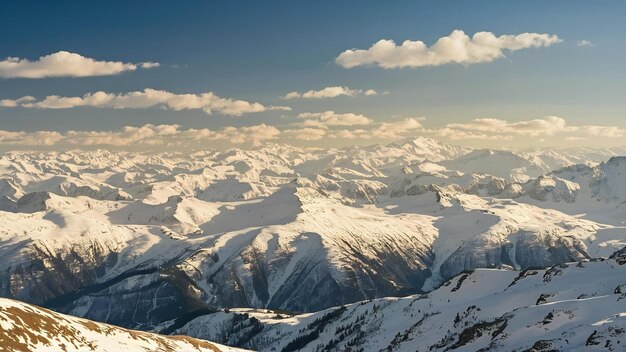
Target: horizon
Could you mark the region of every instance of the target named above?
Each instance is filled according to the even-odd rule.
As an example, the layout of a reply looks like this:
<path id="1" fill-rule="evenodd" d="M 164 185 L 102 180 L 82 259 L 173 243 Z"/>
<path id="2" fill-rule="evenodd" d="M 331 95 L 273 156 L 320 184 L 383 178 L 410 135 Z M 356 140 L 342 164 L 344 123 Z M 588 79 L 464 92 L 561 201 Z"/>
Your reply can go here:
<path id="1" fill-rule="evenodd" d="M 401 139 L 375 143 L 351 144 L 327 147 L 313 145 L 305 146 L 284 142 L 269 141 L 256 145 L 245 145 L 237 144 L 224 147 L 207 147 L 175 146 L 169 145 L 167 150 L 163 150 L 162 146 L 150 150 L 150 145 L 128 146 L 104 146 L 100 145 L 90 146 L 69 146 L 65 147 L 53 146 L 39 146 L 34 148 L 30 146 L 13 146 L 7 147 L 0 145 L 0 153 L 70 153 L 93 152 L 123 152 L 145 154 L 183 154 L 205 152 L 226 152 L 234 150 L 249 151 L 259 151 L 272 146 L 294 148 L 309 151 L 317 150 L 322 151 L 334 150 L 341 151 L 355 148 L 368 149 L 379 147 L 390 147 L 399 146 L 419 140 L 427 140 L 443 145 L 467 148 L 473 151 L 487 150 L 517 153 L 529 153 L 547 151 L 576 152 L 581 150 L 600 151 L 609 151 L 619 155 L 619 153 L 626 153 L 626 144 L 607 147 L 599 146 L 533 146 L 518 148 L 511 148 L 499 146 L 473 146 L 453 141 L 445 142 L 438 138 L 425 136 L 416 136 Z"/>

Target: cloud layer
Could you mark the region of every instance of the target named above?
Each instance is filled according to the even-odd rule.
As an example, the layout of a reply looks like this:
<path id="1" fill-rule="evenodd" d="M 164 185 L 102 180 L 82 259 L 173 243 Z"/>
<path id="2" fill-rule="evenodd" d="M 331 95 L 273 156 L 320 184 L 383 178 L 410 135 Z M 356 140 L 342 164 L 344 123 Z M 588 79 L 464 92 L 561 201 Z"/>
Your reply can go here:
<path id="1" fill-rule="evenodd" d="M 66 109 L 78 107 L 88 107 L 122 109 L 143 109 L 158 107 L 174 111 L 189 110 L 201 110 L 208 114 L 215 111 L 227 115 L 239 116 L 246 113 L 252 113 L 270 110 L 292 110 L 288 107 L 280 106 L 266 106 L 258 103 L 219 97 L 212 92 L 196 94 L 177 94 L 162 90 L 146 88 L 142 91 L 137 91 L 119 94 L 103 92 L 88 93 L 80 97 L 65 97 L 53 95 L 38 101 L 32 97 L 28 96 L 13 100 L 9 99 L 0 100 L 0 107 L 17 107 L 43 109 Z"/>
<path id="2" fill-rule="evenodd" d="M 357 89 L 353 89 L 343 86 L 331 86 L 318 90 L 310 90 L 306 92 L 302 93 L 295 91 L 289 93 L 284 96 L 283 99 L 296 99 L 300 98 L 305 99 L 315 99 L 334 98 L 340 96 L 349 96 L 351 97 L 359 95 L 371 96 L 379 94 L 373 89 L 361 90 Z"/>
<path id="3" fill-rule="evenodd" d="M 548 47 L 561 41 L 558 36 L 554 35 L 534 33 L 524 33 L 516 35 L 505 35 L 497 36 L 490 32 L 477 32 L 471 38 L 461 30 L 455 30 L 448 36 L 440 38 L 429 48 L 424 42 L 406 40 L 399 46 L 392 40 L 381 40 L 372 45 L 369 49 L 353 49 L 344 51 L 336 58 L 335 62 L 342 67 L 349 68 L 360 66 L 374 65 L 386 68 L 394 68 L 436 66 L 452 63 L 465 64 L 471 64 L 491 62 L 504 56 L 504 50 L 514 51 L 527 48 Z"/>
<path id="4" fill-rule="evenodd" d="M 334 121 L 336 113 L 330 111 L 323 113 L 314 113 L 300 114 L 306 121 L 301 128 L 291 128 L 282 132 L 281 137 L 309 141 L 326 139 L 369 140 L 396 140 L 412 136 L 423 135 L 455 141 L 512 141 L 517 138 L 521 138 L 531 141 L 536 138 L 551 137 L 555 140 L 576 141 L 600 137 L 618 139 L 626 136 L 626 128 L 614 126 L 584 125 L 569 125 L 564 118 L 553 116 L 548 116 L 541 118 L 511 122 L 501 119 L 489 118 L 475 119 L 465 123 L 451 123 L 439 128 L 427 128 L 422 124 L 423 118 L 407 118 L 397 121 L 378 123 L 367 117 L 368 123 L 355 123 L 329 124 L 324 122 L 319 116 L 327 116 Z M 356 114 L 340 114 L 350 116 Z M 345 127 L 354 126 L 350 129 Z M 351 117 L 345 120 L 350 121 Z"/>
<path id="5" fill-rule="evenodd" d="M 427 128 L 422 124 L 423 118 L 405 118 L 400 120 L 385 122 L 375 122 L 369 118 L 356 114 L 337 114 L 331 111 L 322 113 L 310 113 L 314 121 L 323 121 L 324 116 L 345 115 L 368 119 L 366 124 L 327 123 L 337 117 L 331 117 L 324 123 L 308 125 L 300 123 L 277 126 L 262 124 L 239 127 L 225 127 L 218 129 L 183 129 L 177 124 L 156 125 L 148 124 L 139 127 L 127 126 L 115 131 L 69 131 L 65 132 L 47 131 L 26 132 L 22 131 L 0 131 L 0 146 L 11 146 L 34 147 L 40 146 L 64 148 L 81 147 L 162 147 L 199 148 L 233 146 L 257 146 L 267 141 L 273 141 L 297 144 L 315 141 L 325 141 L 328 145 L 364 142 L 396 141 L 407 138 L 419 136 L 428 136 L 455 141 L 465 140 L 502 141 L 523 140 L 528 141 L 527 146 L 532 145 L 541 138 L 547 137 L 558 142 L 567 141 L 578 141 L 590 138 L 612 138 L 618 141 L 626 137 L 626 128 L 614 126 L 584 125 L 569 125 L 563 118 L 551 116 L 538 119 L 510 122 L 499 119 L 476 119 L 466 123 L 448 124 L 439 128 Z"/>
<path id="6" fill-rule="evenodd" d="M 116 75 L 128 71 L 133 71 L 139 68 L 145 69 L 157 67 L 160 65 L 154 62 L 132 63 L 127 63 L 115 61 L 100 61 L 77 54 L 65 51 L 60 51 L 55 53 L 43 56 L 34 61 L 24 58 L 10 57 L 0 62 L 0 78 L 27 78 L 34 79 L 50 77 L 84 77 L 95 76 Z"/>
<path id="7" fill-rule="evenodd" d="M 200 145 L 204 141 L 219 141 L 229 144 L 237 145 L 242 144 L 258 145 L 264 141 L 275 139 L 281 132 L 275 127 L 264 124 L 241 127 L 226 127 L 219 130 L 201 129 L 180 129 L 180 125 L 175 124 L 167 125 L 157 125 L 147 124 L 140 127 L 128 126 L 116 131 L 70 131 L 62 133 L 52 131 L 20 132 L 0 131 L 0 145 L 33 146 L 53 146 L 57 145 L 68 146 L 110 146 L 114 147 L 135 146 L 181 146 Z"/>
<path id="8" fill-rule="evenodd" d="M 448 138 L 453 140 L 470 139 L 497 140 L 512 140 L 515 136 L 534 137 L 541 137 L 563 135 L 566 140 L 581 140 L 590 137 L 595 137 L 620 138 L 626 136 L 626 128 L 614 126 L 584 125 L 577 126 L 568 124 L 564 118 L 555 116 L 547 116 L 542 118 L 513 122 L 509 122 L 505 120 L 493 118 L 487 118 L 475 119 L 466 123 L 450 123 L 439 129 L 425 130 L 425 132 L 436 136 Z"/>

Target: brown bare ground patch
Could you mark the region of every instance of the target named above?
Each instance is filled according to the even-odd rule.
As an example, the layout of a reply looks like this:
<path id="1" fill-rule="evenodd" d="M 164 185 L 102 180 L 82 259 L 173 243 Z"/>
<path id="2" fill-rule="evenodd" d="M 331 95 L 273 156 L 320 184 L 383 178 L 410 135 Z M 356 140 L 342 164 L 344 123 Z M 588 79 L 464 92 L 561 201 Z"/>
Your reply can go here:
<path id="1" fill-rule="evenodd" d="M 116 335 L 126 335 L 134 340 L 147 342 L 158 346 L 156 351 L 173 352 L 177 351 L 184 345 L 189 346 L 198 351 L 221 351 L 215 345 L 209 342 L 185 336 L 167 336 L 131 330 L 107 324 L 90 321 L 85 319 L 70 317 L 42 308 L 34 306 L 12 305 L 0 306 L 0 321 L 9 322 L 13 325 L 9 329 L 0 328 L 0 345 L 3 350 L 21 352 L 31 352 L 34 346 L 41 345 L 50 346 L 54 344 L 58 345 L 63 352 L 69 352 L 85 346 L 90 350 L 97 351 L 98 347 L 94 341 L 90 341 L 82 335 L 81 328 L 112 338 Z M 0 301 L 12 302 L 7 299 L 0 299 Z"/>

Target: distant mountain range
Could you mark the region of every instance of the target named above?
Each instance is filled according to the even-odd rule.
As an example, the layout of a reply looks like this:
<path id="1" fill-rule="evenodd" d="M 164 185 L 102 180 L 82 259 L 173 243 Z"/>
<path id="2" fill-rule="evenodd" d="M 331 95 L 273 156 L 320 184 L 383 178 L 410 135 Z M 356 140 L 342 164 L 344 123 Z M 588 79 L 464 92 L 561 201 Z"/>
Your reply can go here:
<path id="1" fill-rule="evenodd" d="M 271 144 L 256 149 L 196 152 L 190 155 L 174 153 L 148 154 L 114 153 L 106 151 L 12 152 L 0 156 L 0 268 L 0 295 L 80 317 L 139 330 L 184 334 L 241 347 L 279 350 L 302 345 L 308 350 L 342 350 L 364 348 L 415 350 L 414 338 L 435 351 L 478 345 L 495 350 L 500 346 L 525 346 L 510 329 L 522 327 L 508 322 L 524 312 L 534 319 L 545 311 L 532 308 L 528 300 L 509 297 L 503 286 L 511 284 L 519 274 L 548 269 L 571 273 L 560 264 L 606 258 L 626 246 L 626 161 L 624 149 L 537 150 L 521 152 L 476 149 L 443 144 L 427 137 L 388 145 L 334 149 L 307 149 Z M 577 288 L 578 280 L 560 281 L 559 287 L 527 286 L 528 295 L 578 290 L 593 298 L 621 282 L 611 275 L 593 279 L 607 289 L 592 291 Z M 579 346 L 576 339 L 562 337 L 578 330 L 562 327 L 551 340 L 556 349 Z M 610 260 L 584 264 L 589 274 L 621 269 Z M 594 319 L 618 313 L 619 304 L 607 305 L 608 309 L 579 318 L 591 327 Z M 450 292 L 462 280 L 480 285 L 480 297 L 464 285 Z M 566 304 L 584 309 L 586 302 L 578 298 Z M 489 310 L 484 301 L 510 302 Z M 319 312 L 284 320 L 270 317 Z M 492 325 L 464 333 L 464 329 L 483 323 Z M 403 305 L 418 299 L 418 312 Z M 424 312 L 447 319 L 434 323 Z M 462 322 L 453 323 L 447 316 L 458 313 Z M 445 298 L 460 305 L 443 309 Z M 481 307 L 465 314 L 462 305 Z M 484 336 L 500 331 L 487 345 Z M 623 341 L 611 338 L 616 351 Z M 354 335 L 357 323 L 365 336 Z M 350 333 L 339 322 L 351 322 Z M 538 329 L 534 337 L 553 330 Z M 344 308 L 331 308 L 371 300 Z"/>

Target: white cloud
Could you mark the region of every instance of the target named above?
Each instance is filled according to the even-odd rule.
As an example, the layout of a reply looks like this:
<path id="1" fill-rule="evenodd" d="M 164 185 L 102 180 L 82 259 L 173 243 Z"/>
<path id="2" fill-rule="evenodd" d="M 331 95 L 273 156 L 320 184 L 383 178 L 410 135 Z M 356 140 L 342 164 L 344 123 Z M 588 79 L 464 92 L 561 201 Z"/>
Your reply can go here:
<path id="1" fill-rule="evenodd" d="M 353 89 L 343 86 L 329 86 L 331 87 L 326 87 L 319 90 L 310 90 L 306 92 L 302 93 L 296 91 L 288 93 L 282 99 L 295 99 L 299 98 L 308 99 L 315 99 L 334 98 L 340 96 L 349 96 L 351 97 L 363 94 L 363 95 L 370 96 L 378 94 L 374 89 L 363 90 Z"/>
<path id="2" fill-rule="evenodd" d="M 214 111 L 227 115 L 239 116 L 246 113 L 262 112 L 268 110 L 292 110 L 288 107 L 278 106 L 265 106 L 259 103 L 220 97 L 211 92 L 196 94 L 176 94 L 162 90 L 148 89 L 121 94 L 102 92 L 89 93 L 79 97 L 65 97 L 54 95 L 46 97 L 42 100 L 36 101 L 31 97 L 25 97 L 15 100 L 5 99 L 0 102 L 0 106 L 45 109 L 66 109 L 78 107 L 88 107 L 122 109 L 143 109 L 158 107 L 174 111 L 189 110 L 201 110 L 210 115 Z"/>
<path id="3" fill-rule="evenodd" d="M 477 32 L 471 38 L 461 30 L 455 30 L 448 36 L 440 38 L 429 48 L 424 42 L 406 40 L 399 46 L 392 40 L 381 40 L 372 45 L 369 49 L 353 49 L 342 52 L 335 60 L 337 64 L 347 68 L 369 65 L 375 65 L 385 68 L 393 68 L 435 66 L 451 63 L 470 64 L 490 62 L 504 56 L 504 50 L 514 51 L 527 48 L 548 47 L 561 41 L 556 35 L 533 33 L 524 33 L 516 35 L 505 35 L 497 36 L 490 32 Z"/>
<path id="4" fill-rule="evenodd" d="M 622 128 L 614 126 L 606 126 L 589 125 L 585 126 L 582 126 L 576 129 L 582 131 L 587 134 L 592 136 L 596 136 L 612 138 L 620 138 L 626 136 L 626 128 Z"/>
<path id="5" fill-rule="evenodd" d="M 565 119 L 557 116 L 547 116 L 542 118 L 512 122 L 500 119 L 490 118 L 475 119 L 466 123 L 453 123 L 447 124 L 444 128 L 429 130 L 425 131 L 430 134 L 455 140 L 464 139 L 505 140 L 511 140 L 516 136 L 540 137 L 545 136 L 563 136 L 564 139 L 570 141 L 586 139 L 585 136 L 589 136 L 613 138 L 620 138 L 626 136 L 626 128 L 614 126 L 582 125 L 569 125 Z"/>
<path id="6" fill-rule="evenodd" d="M 227 127 L 221 130 L 215 135 L 209 138 L 215 140 L 225 140 L 235 144 L 241 144 L 250 143 L 256 147 L 264 141 L 276 139 L 280 132 L 276 127 L 264 124 L 259 125 L 240 127 Z M 200 139 L 197 136 L 196 139 Z"/>
<path id="7" fill-rule="evenodd" d="M 386 122 L 382 123 L 378 126 L 368 132 L 372 136 L 368 138 L 393 139 L 397 139 L 401 138 L 407 134 L 415 131 L 423 129 L 422 125 L 419 118 L 407 118 L 402 120 L 394 122 Z"/>
<path id="8" fill-rule="evenodd" d="M 5 145 L 16 145 L 39 146 L 43 145 L 47 146 L 54 145 L 63 139 L 63 137 L 59 132 L 49 131 L 42 131 L 30 132 L 16 131 L 18 132 L 0 130 L 0 144 Z"/>
<path id="9" fill-rule="evenodd" d="M 513 134 L 533 136 L 546 135 L 553 135 L 558 132 L 572 131 L 563 118 L 554 116 L 547 116 L 540 119 L 534 119 L 525 121 L 511 122 L 502 119 L 488 118 L 475 119 L 467 123 L 452 123 L 445 126 L 451 129 L 485 132 L 499 134 Z"/>
<path id="10" fill-rule="evenodd" d="M 140 67 L 144 69 L 148 69 L 153 68 L 160 67 L 160 64 L 155 62 L 142 62 L 144 63 L 140 63 L 139 66 Z"/>
<path id="11" fill-rule="evenodd" d="M 281 137 L 288 139 L 311 141 L 320 140 L 326 136 L 327 130 L 320 128 L 315 128 L 305 127 L 307 128 L 293 129 L 288 129 L 281 132 Z"/>
<path id="12" fill-rule="evenodd" d="M 347 113 L 337 113 L 333 111 L 324 111 L 326 112 L 310 113 L 300 113 L 297 117 L 306 120 L 302 123 L 305 125 L 312 126 L 343 126 L 364 125 L 368 125 L 374 121 L 370 118 L 361 114 Z"/>
<path id="13" fill-rule="evenodd" d="M 137 64 L 114 61 L 100 61 L 77 54 L 64 51 L 60 51 L 55 53 L 43 56 L 34 61 L 24 58 L 20 58 L 10 57 L 0 62 L 0 78 L 29 78 L 33 79 L 51 77 L 86 77 L 93 76 L 114 75 L 129 71 L 133 71 L 139 68 L 145 69 L 158 67 L 160 63 L 150 62 L 145 62 Z"/>
<path id="14" fill-rule="evenodd" d="M 296 91 L 288 93 L 282 98 L 287 100 L 292 99 L 301 98 L 302 96 L 302 94 Z"/>
<path id="15" fill-rule="evenodd" d="M 593 46 L 593 43 L 587 40 L 581 40 L 577 41 L 576 45 L 580 47 L 589 47 Z"/>
<path id="16" fill-rule="evenodd" d="M 31 96 L 25 96 L 15 100 L 8 99 L 4 99 L 0 100 L 0 107 L 17 107 L 24 103 L 28 103 L 36 100 L 37 99 Z"/>

